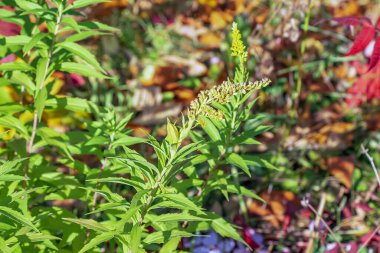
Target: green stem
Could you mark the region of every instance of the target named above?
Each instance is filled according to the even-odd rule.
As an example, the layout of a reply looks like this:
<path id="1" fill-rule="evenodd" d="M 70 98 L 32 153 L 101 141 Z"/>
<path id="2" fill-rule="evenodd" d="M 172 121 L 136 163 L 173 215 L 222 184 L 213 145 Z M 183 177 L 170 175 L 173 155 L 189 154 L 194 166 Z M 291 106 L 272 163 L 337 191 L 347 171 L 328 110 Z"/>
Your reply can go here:
<path id="1" fill-rule="evenodd" d="M 43 89 L 45 81 L 46 81 L 49 67 L 50 67 L 51 59 L 53 55 L 54 47 L 56 42 L 56 38 L 59 31 L 59 27 L 61 23 L 62 15 L 62 7 L 61 5 L 58 9 L 58 14 L 55 27 L 54 30 L 53 36 L 48 55 L 48 58 L 46 63 L 42 80 L 40 84 L 35 84 L 38 85 L 38 92 L 39 92 Z M 33 124 L 33 128 L 32 131 L 31 138 L 28 144 L 27 151 L 30 155 L 32 152 L 32 150 L 36 133 L 38 124 L 38 113 L 36 109 L 34 112 Z"/>
<path id="2" fill-rule="evenodd" d="M 141 215 L 138 222 L 141 226 L 143 224 L 144 218 L 148 211 L 153 201 L 157 194 L 160 187 L 159 187 L 161 183 L 166 181 L 165 178 L 167 175 L 171 170 L 173 166 L 172 164 L 183 141 L 187 137 L 189 133 L 192 128 L 195 121 L 194 119 L 190 118 L 188 122 L 184 125 L 183 129 L 180 131 L 179 138 L 177 145 L 174 145 L 173 148 L 170 153 L 170 157 L 167 161 L 163 169 L 152 188 L 152 189 L 149 195 L 146 200 L 146 201 L 141 210 Z"/>

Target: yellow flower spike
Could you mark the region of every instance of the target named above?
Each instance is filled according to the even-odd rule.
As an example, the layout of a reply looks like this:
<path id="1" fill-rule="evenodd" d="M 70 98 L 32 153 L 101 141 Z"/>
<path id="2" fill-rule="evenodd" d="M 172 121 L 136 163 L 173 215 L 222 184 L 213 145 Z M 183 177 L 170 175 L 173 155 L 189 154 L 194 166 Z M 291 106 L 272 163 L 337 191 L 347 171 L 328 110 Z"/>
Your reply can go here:
<path id="1" fill-rule="evenodd" d="M 247 61 L 248 53 L 246 50 L 246 48 L 242 40 L 242 36 L 238 28 L 236 23 L 234 22 L 232 25 L 232 32 L 231 37 L 232 37 L 231 56 L 233 56 L 240 57 L 242 62 L 246 62 Z"/>
<path id="2" fill-rule="evenodd" d="M 258 90 L 269 85 L 271 81 L 265 78 L 259 81 L 244 83 L 233 83 L 229 81 L 225 81 L 220 85 L 212 88 L 208 90 L 201 91 L 196 99 L 192 101 L 188 110 L 188 116 L 197 119 L 201 115 L 220 120 L 223 116 L 222 112 L 212 107 L 212 103 L 215 102 L 220 104 L 224 104 L 229 102 L 232 97 L 236 94 L 241 93 L 245 94 L 253 90 Z"/>

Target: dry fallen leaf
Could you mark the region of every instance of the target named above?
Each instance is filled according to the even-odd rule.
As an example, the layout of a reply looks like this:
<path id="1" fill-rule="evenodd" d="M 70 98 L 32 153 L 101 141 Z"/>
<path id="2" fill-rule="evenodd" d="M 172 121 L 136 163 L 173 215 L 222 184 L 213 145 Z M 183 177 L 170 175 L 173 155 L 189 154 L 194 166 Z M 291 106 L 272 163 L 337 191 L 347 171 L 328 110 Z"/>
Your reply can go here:
<path id="1" fill-rule="evenodd" d="M 209 32 L 200 36 L 199 41 L 200 43 L 209 48 L 219 48 L 222 41 L 221 37 L 215 33 Z"/>
<path id="2" fill-rule="evenodd" d="M 210 16 L 210 20 L 211 28 L 215 30 L 224 29 L 232 22 L 233 18 L 230 14 L 222 11 L 213 11 Z"/>
<path id="3" fill-rule="evenodd" d="M 337 178 L 340 182 L 348 188 L 350 189 L 352 185 L 352 177 L 354 169 L 354 157 L 352 156 L 347 156 L 345 157 L 329 157 L 327 160 L 327 169 L 331 175 L 332 175 Z"/>
<path id="4" fill-rule="evenodd" d="M 146 126 L 149 126 L 166 123 L 168 116 L 169 118 L 174 117 L 178 117 L 178 116 L 182 110 L 182 105 L 180 104 L 165 104 L 160 106 L 150 107 L 144 108 L 141 114 L 136 117 L 133 121 L 134 124 Z"/>
<path id="5" fill-rule="evenodd" d="M 278 228 L 285 220 L 285 216 L 288 215 L 294 214 L 296 210 L 298 210 L 300 206 L 300 202 L 294 193 L 289 191 L 274 191 L 270 193 L 266 192 L 261 193 L 260 196 L 262 198 L 266 201 L 266 204 L 256 200 L 251 200 L 247 205 L 249 213 L 259 216 L 263 219 L 269 221 L 273 226 Z"/>

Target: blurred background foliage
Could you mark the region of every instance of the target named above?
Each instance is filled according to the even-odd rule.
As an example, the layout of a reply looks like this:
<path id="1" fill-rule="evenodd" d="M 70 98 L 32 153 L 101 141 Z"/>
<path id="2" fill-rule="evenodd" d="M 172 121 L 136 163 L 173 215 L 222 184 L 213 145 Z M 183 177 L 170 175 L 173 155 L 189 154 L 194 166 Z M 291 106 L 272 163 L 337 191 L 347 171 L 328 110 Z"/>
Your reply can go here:
<path id="1" fill-rule="evenodd" d="M 218 194 L 207 202 L 210 208 L 218 213 L 235 220 L 236 224 L 245 228 L 244 237 L 256 249 L 278 252 L 302 252 L 307 246 L 311 230 L 319 231 L 322 244 L 318 252 L 339 252 L 339 248 L 324 224 L 314 228 L 315 215 L 309 208 L 301 207 L 301 200 L 306 197 L 315 210 L 324 198 L 325 202 L 321 215 L 345 246 L 347 252 L 356 252 L 364 244 L 362 251 L 380 249 L 378 184 L 368 159 L 362 154 L 361 145 L 367 147 L 376 164 L 380 164 L 380 112 L 379 108 L 380 88 L 379 71 L 375 71 L 375 77 L 364 77 L 373 48 L 373 42 L 359 55 L 344 57 L 359 31 L 334 23 L 331 18 L 351 16 L 367 17 L 376 23 L 380 10 L 379 1 L 375 0 L 234 0 L 115 0 L 84 9 L 86 15 L 80 20 L 98 20 L 119 29 L 114 35 L 91 38 L 82 43 L 95 53 L 111 78 L 105 81 L 73 74 L 57 73 L 52 93 L 85 98 L 101 106 L 114 108 L 119 117 L 124 118 L 132 111 L 137 113 L 129 125 L 135 136 L 143 136 L 142 129 L 161 139 L 166 133 L 166 117 L 175 119 L 200 91 L 220 83 L 233 72 L 233 61 L 228 50 L 230 43 L 228 34 L 231 23 L 237 21 L 250 55 L 248 65 L 251 81 L 268 76 L 273 84 L 256 95 L 260 97 L 254 113 L 262 113 L 274 128 L 268 133 L 259 135 L 260 144 L 247 149 L 248 154 L 265 154 L 281 172 L 256 168 L 252 178 L 245 178 L 243 184 L 252 186 L 267 203 L 246 198 L 247 210 L 239 210 L 238 198 L 227 202 Z M 87 113 L 72 113 L 61 110 L 50 110 L 42 115 L 47 126 L 63 132 L 81 128 L 81 124 L 90 117 Z M 0 84 L 0 105 L 21 99 L 12 87 Z M 18 28 L 0 20 L 0 35 L 18 34 Z M 14 134 L 13 129 L 0 126 L 3 140 L 11 140 Z M 19 117 L 22 122 L 31 122 L 33 115 L 26 112 Z M 58 204 L 69 208 L 76 203 L 63 202 Z M 349 89 L 356 85 L 364 90 Z M 198 245 L 208 244 L 197 240 Z M 360 100 L 353 99 L 359 94 Z M 146 149 L 147 155 L 153 151 Z M 12 55 L 2 60 L 7 61 Z"/>

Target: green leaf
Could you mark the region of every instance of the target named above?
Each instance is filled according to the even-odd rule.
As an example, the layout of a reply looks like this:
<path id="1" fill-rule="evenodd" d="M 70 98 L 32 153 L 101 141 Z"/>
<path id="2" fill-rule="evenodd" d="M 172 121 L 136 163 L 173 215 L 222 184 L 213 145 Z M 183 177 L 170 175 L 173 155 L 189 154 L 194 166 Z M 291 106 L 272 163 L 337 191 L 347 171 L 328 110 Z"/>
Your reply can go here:
<path id="1" fill-rule="evenodd" d="M 223 237 L 228 237 L 240 242 L 246 245 L 247 247 L 247 245 L 237 232 L 232 226 L 232 225 L 225 220 L 221 217 L 215 214 L 210 212 L 208 215 L 212 220 L 211 222 L 211 226 L 217 233 Z"/>
<path id="2" fill-rule="evenodd" d="M 124 226 L 136 213 L 140 209 L 141 205 L 136 205 L 138 206 L 131 207 L 128 211 L 124 213 L 121 219 L 118 223 L 118 230 L 122 230 Z"/>
<path id="3" fill-rule="evenodd" d="M 26 74 L 22 72 L 18 71 L 13 71 L 12 74 L 11 78 L 9 80 L 10 82 L 21 86 L 25 86 L 26 89 L 28 93 L 32 96 L 34 96 L 35 89 L 36 89 L 35 85 L 30 77 Z"/>
<path id="4" fill-rule="evenodd" d="M 148 215 L 145 216 L 146 219 L 151 221 L 152 222 L 162 222 L 181 221 L 206 221 L 210 219 L 183 213 L 168 213 L 166 214 L 162 214 L 158 216 Z"/>
<path id="5" fill-rule="evenodd" d="M 160 250 L 160 253 L 168 253 L 177 252 L 176 250 L 178 247 L 179 242 L 180 244 L 181 238 L 182 237 L 178 237 L 174 238 L 171 238 L 168 242 L 164 244 Z"/>
<path id="6" fill-rule="evenodd" d="M 40 233 L 27 233 L 26 236 L 29 240 L 29 241 L 34 242 L 38 242 L 48 240 L 61 240 L 61 238 L 52 235 Z"/>
<path id="7" fill-rule="evenodd" d="M 45 106 L 45 104 L 47 97 L 47 91 L 46 87 L 43 87 L 41 91 L 38 94 L 34 104 L 36 109 L 39 121 L 41 121 L 42 114 L 44 110 Z"/>
<path id="8" fill-rule="evenodd" d="M 138 253 L 140 244 L 141 244 L 142 230 L 143 228 L 140 226 L 133 226 L 133 227 L 131 231 L 131 252 L 134 253 Z"/>
<path id="9" fill-rule="evenodd" d="M 0 252 L 3 253 L 12 253 L 12 250 L 8 247 L 6 242 L 5 241 L 1 236 L 0 239 Z"/>
<path id="10" fill-rule="evenodd" d="M 247 165 L 249 165 L 266 168 L 277 170 L 279 170 L 279 169 L 263 158 L 257 155 L 242 155 L 242 157 Z"/>
<path id="11" fill-rule="evenodd" d="M 226 159 L 228 163 L 236 166 L 240 168 L 249 176 L 251 176 L 250 170 L 249 169 L 243 158 L 239 155 L 235 153 L 232 153 L 226 157 Z"/>
<path id="12" fill-rule="evenodd" d="M 178 230 L 172 229 L 174 230 L 166 231 L 160 231 L 151 233 L 142 241 L 146 244 L 162 243 L 166 243 L 169 239 L 185 237 L 191 237 L 194 235 L 190 233 L 185 231 Z"/>
<path id="13" fill-rule="evenodd" d="M 252 129 L 246 130 L 232 141 L 232 145 L 245 144 L 253 143 L 254 144 L 261 144 L 257 141 L 256 141 L 253 139 L 252 138 L 262 133 L 267 131 L 273 127 L 271 126 L 259 126 Z"/>
<path id="14" fill-rule="evenodd" d="M 86 252 L 87 251 L 91 249 L 104 242 L 106 242 L 110 240 L 115 237 L 115 232 L 107 232 L 96 236 L 82 248 L 79 252 L 80 253 Z"/>
<path id="15" fill-rule="evenodd" d="M 227 191 L 233 193 L 237 194 L 241 194 L 245 196 L 250 197 L 254 199 L 256 199 L 265 203 L 265 200 L 260 197 L 260 196 L 253 192 L 253 190 L 250 190 L 242 186 L 232 185 L 234 184 L 228 184 L 227 187 Z"/>
<path id="16" fill-rule="evenodd" d="M 15 35 L 17 36 L 1 37 L 0 35 L 0 45 L 8 47 L 15 46 L 24 46 L 29 43 L 32 38 L 28 36 L 24 35 Z"/>
<path id="17" fill-rule="evenodd" d="M 166 194 L 161 194 L 157 196 L 160 197 L 161 197 L 172 201 L 184 207 L 184 209 L 189 209 L 197 212 L 198 213 L 204 213 L 200 207 L 199 207 L 189 199 L 181 193 L 164 193 Z"/>
<path id="18" fill-rule="evenodd" d="M 170 144 L 174 144 L 178 143 L 179 139 L 179 132 L 175 125 L 170 122 L 168 118 L 167 120 L 167 136 L 166 138 L 169 143 Z"/>
<path id="19" fill-rule="evenodd" d="M 4 9 L 0 9 L 0 19 L 2 19 L 12 17 L 16 15 L 14 12 Z"/>
<path id="20" fill-rule="evenodd" d="M 2 182 L 7 181 L 11 182 L 14 181 L 21 181 L 25 180 L 25 177 L 17 175 L 9 174 L 5 175 L 0 176 L 0 181 L 4 181 Z"/>
<path id="21" fill-rule="evenodd" d="M 22 0 L 15 0 L 16 4 L 22 9 L 28 11 L 43 10 L 39 4 L 34 3 L 30 1 Z"/>
<path id="22" fill-rule="evenodd" d="M 16 159 L 18 160 L 6 161 L 0 165 L 0 176 L 4 175 L 8 173 L 17 169 L 17 165 L 21 163 L 23 161 L 27 159 Z"/>
<path id="23" fill-rule="evenodd" d="M 147 189 L 144 190 L 141 190 L 136 193 L 133 197 L 131 201 L 130 209 L 134 208 L 139 205 L 140 199 L 149 192 L 151 191 Z"/>
<path id="24" fill-rule="evenodd" d="M 87 21 L 83 22 L 80 22 L 79 24 L 81 28 L 81 29 L 98 30 L 105 31 L 114 32 L 118 31 L 118 29 L 107 25 L 96 21 Z"/>
<path id="25" fill-rule="evenodd" d="M 69 11 L 67 10 L 82 8 L 87 6 L 90 5 L 99 3 L 110 2 L 110 0 L 76 0 L 63 11 L 65 12 Z"/>
<path id="26" fill-rule="evenodd" d="M 70 111 L 79 112 L 92 112 L 92 109 L 96 107 L 96 106 L 89 101 L 85 99 L 69 97 L 61 97 L 59 98 L 53 98 L 46 100 L 45 106 L 54 109 L 65 109 Z"/>
<path id="27" fill-rule="evenodd" d="M 106 177 L 108 178 L 91 179 L 85 180 L 88 181 L 95 181 L 101 183 L 113 183 L 127 185 L 131 186 L 137 190 L 142 189 L 144 188 L 137 182 L 133 180 L 128 179 L 119 177 Z"/>
<path id="28" fill-rule="evenodd" d="M 128 114 L 122 119 L 117 123 L 116 129 L 119 131 L 123 131 L 134 115 L 133 113 L 130 113 Z"/>
<path id="29" fill-rule="evenodd" d="M 97 31 L 81 31 L 80 33 L 76 34 L 70 36 L 65 39 L 66 42 L 75 42 L 87 39 L 87 38 L 95 36 L 107 35 L 108 33 Z"/>
<path id="30" fill-rule="evenodd" d="M 76 43 L 66 41 L 55 45 L 58 47 L 64 48 L 65 49 L 75 55 L 78 56 L 94 67 L 96 69 L 104 73 L 104 71 L 100 66 L 100 65 L 92 53 L 85 48 Z"/>
<path id="31" fill-rule="evenodd" d="M 95 210 L 91 212 L 87 213 L 87 215 L 92 214 L 98 213 L 101 212 L 108 210 L 120 210 L 124 211 L 130 206 L 126 203 L 103 203 L 105 204 L 101 204 L 101 206 Z"/>
<path id="32" fill-rule="evenodd" d="M 62 71 L 70 73 L 76 73 L 87 77 L 91 77 L 108 79 L 108 77 L 100 73 L 93 68 L 84 64 L 70 62 L 66 62 L 61 64 L 60 69 Z M 1 69 L 1 64 L 0 66 L 0 71 Z"/>
<path id="33" fill-rule="evenodd" d="M 99 223 L 94 220 L 88 219 L 79 219 L 67 218 L 63 218 L 63 220 L 64 220 L 78 224 L 88 229 L 93 230 L 99 233 L 104 232 L 109 232 L 113 229 L 110 229 L 103 225 Z"/>
<path id="34" fill-rule="evenodd" d="M 44 86 L 44 85 L 48 69 L 47 70 L 48 66 L 47 66 L 49 61 L 48 58 L 42 58 L 38 61 L 37 65 L 36 74 L 36 78 L 35 82 L 37 86 L 38 89 L 42 89 L 40 88 Z"/>
<path id="35" fill-rule="evenodd" d="M 15 211 L 12 209 L 4 206 L 0 206 L 0 214 L 4 215 L 13 220 L 19 223 L 32 229 L 37 232 L 39 232 L 37 228 L 34 226 L 32 222 L 23 215 L 16 211 Z"/>
<path id="36" fill-rule="evenodd" d="M 37 131 L 37 135 L 41 137 L 46 143 L 46 144 L 57 147 L 59 149 L 64 153 L 72 160 L 74 160 L 68 148 L 67 138 L 64 134 L 56 132 L 55 130 L 45 127 L 40 127 Z"/>
<path id="37" fill-rule="evenodd" d="M 63 24 L 72 28 L 78 33 L 81 33 L 80 28 L 77 22 L 71 17 L 67 16 L 62 19 L 62 24 Z"/>
<path id="38" fill-rule="evenodd" d="M 0 117 L 0 125 L 2 125 L 4 127 L 12 129 L 14 128 L 22 135 L 28 138 L 29 138 L 29 134 L 27 129 L 26 128 L 20 120 L 10 115 L 8 115 Z"/>
<path id="39" fill-rule="evenodd" d="M 112 147 L 127 146 L 134 145 L 139 143 L 143 143 L 147 142 L 147 139 L 142 138 L 138 137 L 129 136 L 125 136 L 111 143 Z"/>
<path id="40" fill-rule="evenodd" d="M 221 141 L 220 131 L 218 130 L 214 124 L 209 118 L 203 117 L 201 118 L 205 121 L 204 125 L 202 127 L 203 129 L 211 139 L 212 140 L 215 142 Z"/>
<path id="41" fill-rule="evenodd" d="M 31 66 L 30 65 L 23 62 L 12 62 L 10 63 L 6 63 L 0 64 L 0 71 L 35 71 L 35 69 Z"/>
<path id="42" fill-rule="evenodd" d="M 30 52 L 41 40 L 47 36 L 47 34 L 45 33 L 40 32 L 35 35 L 33 35 L 32 39 L 26 44 L 25 44 L 23 48 L 24 56 Z"/>
<path id="43" fill-rule="evenodd" d="M 0 107 L 0 113 L 14 113 L 21 112 L 25 110 L 25 108 L 22 104 L 16 103 L 7 103 L 5 104 L 1 104 Z"/>

